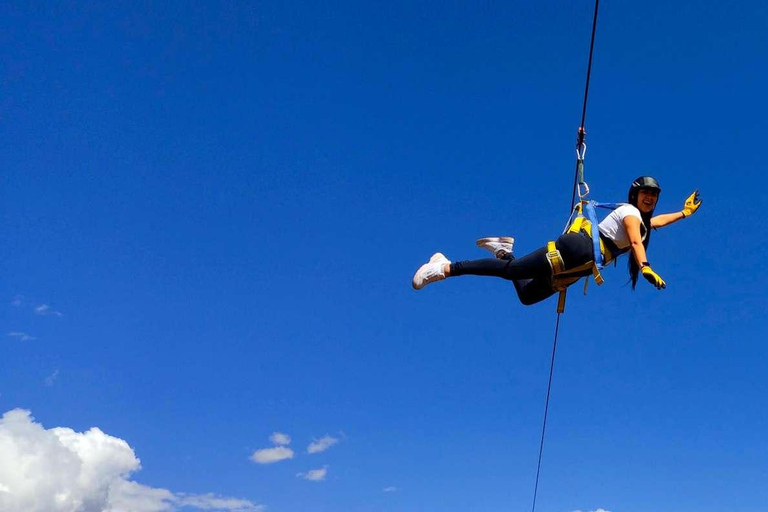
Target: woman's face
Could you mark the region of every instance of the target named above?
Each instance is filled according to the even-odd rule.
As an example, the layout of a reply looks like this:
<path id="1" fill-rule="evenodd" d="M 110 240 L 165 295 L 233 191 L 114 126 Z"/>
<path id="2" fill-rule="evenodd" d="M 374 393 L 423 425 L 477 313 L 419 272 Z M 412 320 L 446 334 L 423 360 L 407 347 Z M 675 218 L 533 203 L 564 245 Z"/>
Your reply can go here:
<path id="1" fill-rule="evenodd" d="M 659 194 L 658 190 L 654 189 L 641 189 L 638 193 L 638 203 L 637 208 L 643 213 L 648 213 L 652 212 L 655 208 L 658 200 Z"/>

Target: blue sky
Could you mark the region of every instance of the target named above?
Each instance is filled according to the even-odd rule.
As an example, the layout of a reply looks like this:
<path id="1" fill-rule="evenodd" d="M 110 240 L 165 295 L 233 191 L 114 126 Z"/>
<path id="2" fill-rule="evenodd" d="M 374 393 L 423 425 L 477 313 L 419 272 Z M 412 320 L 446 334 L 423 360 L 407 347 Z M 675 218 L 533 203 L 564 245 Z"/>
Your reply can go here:
<path id="1" fill-rule="evenodd" d="M 171 492 L 166 510 L 194 506 L 179 496 L 211 496 L 274 512 L 527 510 L 530 506 L 555 314 L 553 300 L 523 308 L 507 281 L 467 277 L 413 291 L 409 283 L 414 270 L 438 249 L 454 260 L 484 257 L 473 245 L 478 236 L 514 235 L 520 255 L 557 236 L 567 217 L 593 4 L 589 2 L 296 2 L 106 3 L 100 6 L 15 2 L 0 7 L 3 93 L 0 103 L 2 249 L 0 413 L 21 409 L 4 420 L 8 444 L 64 426 L 84 435 L 93 427 L 131 447 L 142 468 L 131 461 L 109 477 Z M 765 176 L 768 8 L 764 2 L 682 2 L 602 3 L 587 118 L 587 177 L 596 200 L 621 201 L 635 176 L 652 173 L 663 187 L 657 211 L 676 211 L 697 187 L 705 201 L 697 216 L 654 234 L 648 257 L 669 288 L 660 293 L 642 281 L 632 293 L 623 266 L 606 271 L 607 283 L 584 297 L 572 290 L 562 325 L 537 511 L 758 511 L 768 503 L 766 300 Z M 281 445 L 269 439 L 276 432 L 289 436 L 293 458 L 260 465 L 253 453 Z M 307 453 L 310 443 L 329 437 L 337 441 L 323 452 Z M 321 481 L 306 480 L 312 470 L 326 470 Z M 43 467 L 57 468 L 41 451 Z"/>

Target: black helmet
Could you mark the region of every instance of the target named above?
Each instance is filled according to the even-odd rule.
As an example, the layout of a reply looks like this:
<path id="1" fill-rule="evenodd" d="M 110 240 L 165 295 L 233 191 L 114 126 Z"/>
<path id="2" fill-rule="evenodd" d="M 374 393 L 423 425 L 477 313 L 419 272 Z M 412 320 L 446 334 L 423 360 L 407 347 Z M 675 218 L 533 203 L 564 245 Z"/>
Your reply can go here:
<path id="1" fill-rule="evenodd" d="M 657 190 L 660 194 L 661 188 L 658 182 L 655 178 L 648 176 L 641 176 L 634 180 L 628 192 L 628 202 L 634 206 L 637 206 L 638 192 L 642 189 L 652 189 Z"/>

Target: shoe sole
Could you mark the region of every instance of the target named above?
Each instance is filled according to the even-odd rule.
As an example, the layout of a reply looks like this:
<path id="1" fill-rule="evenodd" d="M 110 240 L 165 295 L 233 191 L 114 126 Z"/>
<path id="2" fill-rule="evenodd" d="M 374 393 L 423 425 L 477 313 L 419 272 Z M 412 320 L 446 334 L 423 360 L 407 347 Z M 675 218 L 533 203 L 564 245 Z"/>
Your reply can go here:
<path id="1" fill-rule="evenodd" d="M 485 244 L 491 242 L 498 242 L 514 244 L 514 238 L 510 237 L 484 237 L 486 238 L 481 238 L 476 241 L 476 245 L 481 248 Z"/>
<path id="2" fill-rule="evenodd" d="M 514 244 L 514 238 L 510 237 L 487 237 L 476 240 L 476 245 L 482 249 L 488 250 L 498 259 L 506 259 L 512 255 L 512 251 L 508 251 L 504 249 L 494 251 L 488 246 L 492 243 L 506 243 L 512 245 Z"/>

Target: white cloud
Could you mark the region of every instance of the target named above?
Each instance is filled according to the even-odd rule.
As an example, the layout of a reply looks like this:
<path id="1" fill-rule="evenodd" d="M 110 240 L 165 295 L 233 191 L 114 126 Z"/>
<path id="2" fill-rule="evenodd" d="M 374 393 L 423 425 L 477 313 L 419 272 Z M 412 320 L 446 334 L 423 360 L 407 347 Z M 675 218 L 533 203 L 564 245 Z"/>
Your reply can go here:
<path id="1" fill-rule="evenodd" d="M 15 298 L 11 301 L 11 305 L 12 305 L 15 307 L 20 307 L 22 304 L 23 297 L 19 295 L 18 295 L 14 297 Z"/>
<path id="2" fill-rule="evenodd" d="M 135 482 L 123 479 L 117 479 L 111 486 L 109 492 L 109 501 L 106 506 L 105 512 L 165 512 L 174 510 L 177 508 L 174 504 L 175 497 L 173 493 L 165 489 L 153 488 L 139 484 Z M 71 510 L 69 508 L 61 510 Z"/>
<path id="3" fill-rule="evenodd" d="M 176 494 L 176 500 L 179 506 L 192 507 L 204 510 L 224 510 L 234 512 L 262 512 L 266 510 L 266 507 L 262 505 L 255 505 L 249 501 L 235 498 L 219 497 L 212 494 L 198 495 L 194 495 Z"/>
<path id="4" fill-rule="evenodd" d="M 601 508 L 599 508 L 594 510 L 588 511 L 591 512 L 611 512 L 611 511 Z M 572 512 L 583 512 L 580 510 L 575 510 Z"/>
<path id="5" fill-rule="evenodd" d="M 389 487 L 385 487 L 383 490 L 384 493 L 390 493 L 397 492 L 399 489 L 397 487 L 393 486 L 387 486 Z"/>
<path id="6" fill-rule="evenodd" d="M 271 442 L 276 445 L 287 445 L 291 443 L 291 439 L 289 435 L 279 432 L 274 432 L 270 437 Z"/>
<path id="7" fill-rule="evenodd" d="M 246 500 L 218 497 L 209 494 L 201 495 L 176 494 L 168 490 L 149 487 L 129 480 L 129 476 L 142 467 L 133 450 L 124 440 L 110 436 L 95 427 L 83 433 L 62 427 L 47 429 L 35 422 L 27 410 L 15 409 L 5 413 L 0 420 L 0 494 L 0 510 L 22 510 L 30 512 L 172 512 L 188 506 L 204 510 L 214 509 L 231 512 L 261 512 L 265 509 Z"/>
<path id="8" fill-rule="evenodd" d="M 339 440 L 328 435 L 327 435 L 319 439 L 314 440 L 307 448 L 307 453 L 311 454 L 316 453 L 324 452 L 332 446 L 336 444 Z"/>
<path id="9" fill-rule="evenodd" d="M 52 315 L 56 316 L 61 317 L 63 316 L 61 312 L 57 311 L 51 309 L 49 305 L 45 304 L 42 304 L 34 309 L 35 313 L 39 315 Z"/>
<path id="10" fill-rule="evenodd" d="M 60 373 L 58 369 L 57 368 L 54 372 L 45 379 L 45 385 L 49 387 L 53 385 L 58 377 L 59 373 Z"/>
<path id="11" fill-rule="evenodd" d="M 16 338 L 23 342 L 25 341 L 29 341 L 36 340 L 37 338 L 28 334 L 24 332 L 9 332 L 8 331 L 7 336 L 11 337 Z"/>
<path id="12" fill-rule="evenodd" d="M 255 451 L 250 458 L 255 462 L 261 464 L 269 464 L 284 460 L 293 458 L 294 452 L 289 448 L 282 446 L 278 446 L 278 447 L 263 449 Z"/>
<path id="13" fill-rule="evenodd" d="M 295 476 L 311 481 L 324 481 L 326 477 L 328 469 L 328 466 L 317 469 L 313 469 L 305 473 L 299 473 Z"/>

